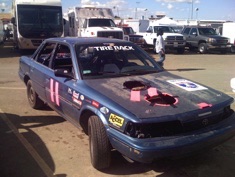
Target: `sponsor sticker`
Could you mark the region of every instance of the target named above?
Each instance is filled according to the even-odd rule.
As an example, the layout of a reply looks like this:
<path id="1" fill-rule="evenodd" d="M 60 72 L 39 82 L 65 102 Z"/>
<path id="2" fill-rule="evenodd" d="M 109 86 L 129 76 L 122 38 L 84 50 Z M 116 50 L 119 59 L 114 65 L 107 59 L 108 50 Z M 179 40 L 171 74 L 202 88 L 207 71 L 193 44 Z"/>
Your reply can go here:
<path id="1" fill-rule="evenodd" d="M 166 81 L 168 82 L 185 90 L 190 91 L 195 91 L 209 89 L 205 87 L 190 81 L 183 79 L 178 79 L 176 80 L 170 80 Z"/>
<path id="2" fill-rule="evenodd" d="M 123 118 L 111 113 L 109 118 L 109 122 L 116 126 L 121 127 L 122 127 L 122 126 L 124 122 L 124 118 Z"/>
<path id="3" fill-rule="evenodd" d="M 82 105 L 82 101 L 78 100 L 78 99 L 74 97 L 72 98 L 74 103 L 78 104 L 80 107 Z"/>
<path id="4" fill-rule="evenodd" d="M 98 51 L 114 51 L 112 50 L 117 51 L 121 51 L 119 50 L 128 51 L 133 50 L 135 49 L 131 46 L 95 46 L 97 47 L 93 47 Z"/>

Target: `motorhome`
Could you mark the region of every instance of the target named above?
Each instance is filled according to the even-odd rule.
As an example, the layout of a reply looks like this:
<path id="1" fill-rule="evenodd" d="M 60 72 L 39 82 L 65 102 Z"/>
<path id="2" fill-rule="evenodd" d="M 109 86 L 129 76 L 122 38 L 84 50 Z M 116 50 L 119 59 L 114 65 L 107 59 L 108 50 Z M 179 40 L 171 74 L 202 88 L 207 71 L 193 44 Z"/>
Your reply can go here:
<path id="1" fill-rule="evenodd" d="M 12 9 L 12 17 L 13 15 L 12 22 L 14 27 L 13 30 L 13 39 L 15 47 L 21 49 L 36 49 L 41 43 L 44 39 L 52 37 L 61 37 L 63 34 L 63 20 L 61 0 L 42 0 L 44 1 L 38 0 L 13 0 Z"/>

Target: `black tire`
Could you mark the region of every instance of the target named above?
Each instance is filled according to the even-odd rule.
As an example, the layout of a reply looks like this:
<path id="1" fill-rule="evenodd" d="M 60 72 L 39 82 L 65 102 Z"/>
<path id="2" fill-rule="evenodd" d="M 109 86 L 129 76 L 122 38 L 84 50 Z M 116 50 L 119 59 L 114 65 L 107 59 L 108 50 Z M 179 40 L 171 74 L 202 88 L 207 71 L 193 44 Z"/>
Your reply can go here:
<path id="1" fill-rule="evenodd" d="M 220 53 L 223 54 L 227 54 L 227 50 L 221 50 Z"/>
<path id="2" fill-rule="evenodd" d="M 45 105 L 43 101 L 39 98 L 37 93 L 35 91 L 32 86 L 32 82 L 30 79 L 27 83 L 27 95 L 28 101 L 31 107 L 35 109 L 39 109 L 43 107 Z"/>
<path id="3" fill-rule="evenodd" d="M 90 152 L 91 162 L 94 168 L 98 169 L 96 170 L 101 170 L 109 167 L 111 162 L 111 146 L 107 136 L 105 128 L 103 124 L 99 118 L 96 116 L 94 115 L 90 117 L 88 121 L 88 128 L 89 142 Z"/>
<path id="4" fill-rule="evenodd" d="M 203 54 L 207 53 L 207 48 L 206 43 L 200 43 L 198 47 L 198 51 Z"/>
<path id="5" fill-rule="evenodd" d="M 183 54 L 185 50 L 184 48 L 178 48 L 177 51 L 178 54 Z"/>

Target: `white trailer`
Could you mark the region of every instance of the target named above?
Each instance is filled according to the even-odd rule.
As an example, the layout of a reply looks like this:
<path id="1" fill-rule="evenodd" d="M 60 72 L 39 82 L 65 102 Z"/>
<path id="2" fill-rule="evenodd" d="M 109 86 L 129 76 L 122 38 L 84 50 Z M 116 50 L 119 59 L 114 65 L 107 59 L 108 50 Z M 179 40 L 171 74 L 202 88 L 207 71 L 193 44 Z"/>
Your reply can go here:
<path id="1" fill-rule="evenodd" d="M 12 5 L 12 22 L 14 26 L 13 31 L 13 39 L 15 47 L 21 49 L 36 49 L 41 43 L 44 39 L 52 37 L 61 37 L 63 34 L 63 20 L 61 0 L 13 0 Z"/>
<path id="2" fill-rule="evenodd" d="M 231 48 L 231 52 L 235 52 L 235 22 L 225 22 L 224 24 L 223 22 L 222 32 L 222 36 L 226 37 L 230 39 Z"/>
<path id="3" fill-rule="evenodd" d="M 109 8 L 86 7 L 85 7 L 75 7 L 71 9 L 67 12 L 68 17 L 69 29 L 68 35 L 70 36 L 89 37 L 105 37 L 123 39 L 124 35 L 122 29 L 118 28 L 114 22 L 114 16 L 112 10 Z"/>

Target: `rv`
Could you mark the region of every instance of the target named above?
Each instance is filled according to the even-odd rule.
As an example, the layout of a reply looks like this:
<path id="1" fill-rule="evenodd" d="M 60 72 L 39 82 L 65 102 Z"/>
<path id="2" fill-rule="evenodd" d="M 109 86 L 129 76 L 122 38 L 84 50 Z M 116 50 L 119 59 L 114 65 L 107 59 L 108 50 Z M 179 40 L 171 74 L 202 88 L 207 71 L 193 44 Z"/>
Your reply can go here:
<path id="1" fill-rule="evenodd" d="M 12 17 L 13 29 L 13 39 L 15 47 L 21 49 L 36 49 L 41 43 L 44 39 L 52 37 L 61 37 L 63 34 L 63 22 L 62 9 L 61 0 L 42 0 L 44 1 L 38 0 L 13 0 L 12 9 L 12 13 L 13 19 Z"/>

